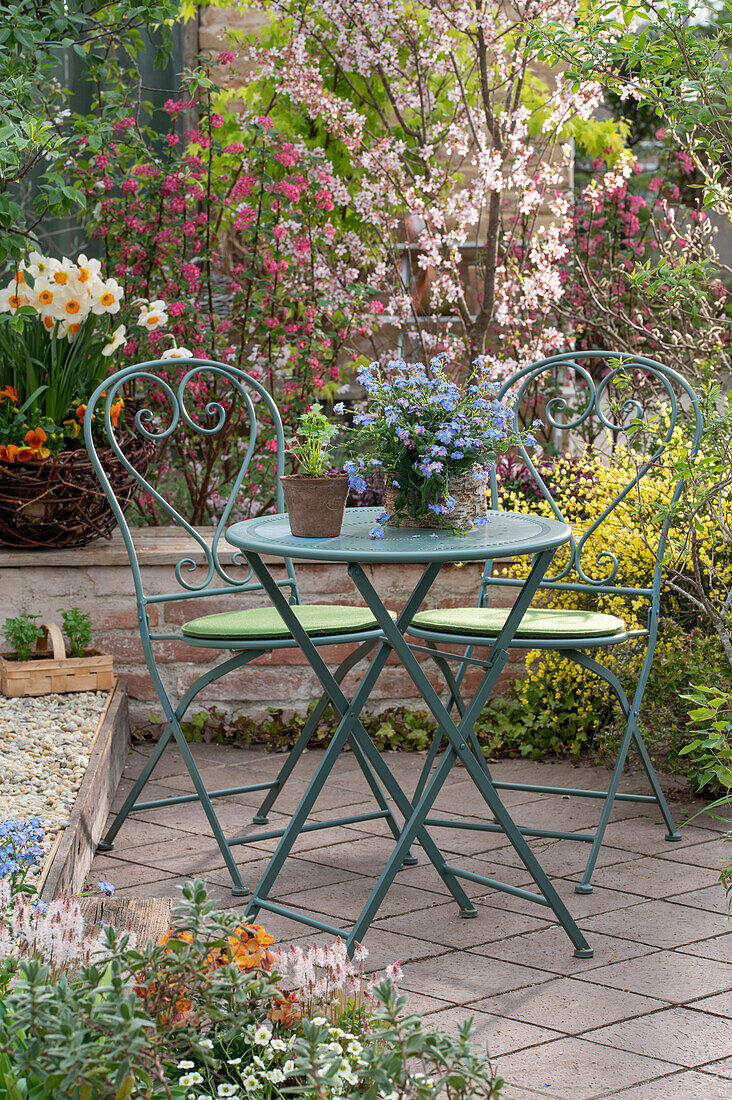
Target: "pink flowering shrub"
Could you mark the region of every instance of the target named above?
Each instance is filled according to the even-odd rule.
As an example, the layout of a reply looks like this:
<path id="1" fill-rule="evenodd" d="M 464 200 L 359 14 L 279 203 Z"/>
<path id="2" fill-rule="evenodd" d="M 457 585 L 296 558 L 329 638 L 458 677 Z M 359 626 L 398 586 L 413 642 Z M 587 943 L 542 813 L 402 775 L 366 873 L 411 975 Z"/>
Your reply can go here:
<path id="1" fill-rule="evenodd" d="M 581 140 L 601 93 L 598 84 L 581 82 L 574 87 L 560 75 L 545 80 L 537 75 L 535 51 L 516 20 L 541 15 L 572 24 L 574 0 L 534 0 L 515 11 L 496 1 L 451 0 L 427 6 L 358 0 L 346 5 L 323 0 L 275 0 L 260 7 L 275 14 L 271 34 L 248 45 L 252 93 L 261 95 L 276 118 L 287 118 L 309 141 L 324 144 L 333 163 L 348 159 L 352 166 L 349 201 L 362 232 L 378 239 L 380 255 L 370 274 L 379 291 L 382 345 L 377 356 L 426 360 L 444 350 L 456 361 L 469 362 L 484 354 L 508 364 L 528 362 L 565 345 L 566 337 L 555 310 L 564 293 L 560 270 L 572 231 L 571 199 L 567 187 L 571 136 Z M 393 347 L 395 329 L 403 335 L 400 348 Z"/>
<path id="2" fill-rule="evenodd" d="M 692 168 L 685 152 L 669 147 L 662 170 L 645 183 L 640 177 L 640 165 L 628 154 L 610 169 L 597 157 L 592 166 L 596 174 L 578 196 L 573 214 L 570 250 L 560 272 L 565 291 L 557 309 L 580 348 L 610 347 L 646 355 L 693 376 L 729 365 L 729 291 L 718 275 L 712 224 L 694 195 L 683 203 L 681 189 Z"/>
<path id="3" fill-rule="evenodd" d="M 274 394 L 288 425 L 317 397 L 330 396 L 338 386 L 342 360 L 352 356 L 353 342 L 370 332 L 376 312 L 370 304 L 375 292 L 360 272 L 373 259 L 358 234 L 350 233 L 341 212 L 348 190 L 323 154 L 281 134 L 264 115 L 256 121 L 214 107 L 210 82 L 203 69 L 189 78 L 186 97 L 164 103 L 172 125 L 197 104 L 198 126 L 167 134 L 164 144 L 135 127 L 117 129 L 116 137 L 103 154 L 88 154 L 82 145 L 77 165 L 77 183 L 96 204 L 88 225 L 106 249 L 107 261 L 128 297 L 159 295 L 167 302 L 172 335 L 194 357 L 220 361 L 248 371 Z M 187 431 L 175 434 L 157 467 L 159 492 L 195 524 L 216 521 L 249 440 L 240 420 L 230 417 L 224 430 L 209 437 Z M 276 449 L 265 419 L 261 437 L 233 519 L 269 508 L 274 500 L 273 460 Z M 191 387 L 200 410 L 220 396 L 214 379 L 199 379 Z M 166 353 L 169 338 L 154 332 L 147 337 L 152 355 Z M 141 501 L 147 518 L 156 523 L 160 513 L 152 498 Z M 171 360 L 165 379 L 173 385 L 186 368 Z M 140 358 L 140 348 L 133 338 L 125 347 L 131 363 Z M 165 418 L 165 395 L 153 392 L 154 408 Z M 215 459 L 224 458 L 223 474 Z"/>

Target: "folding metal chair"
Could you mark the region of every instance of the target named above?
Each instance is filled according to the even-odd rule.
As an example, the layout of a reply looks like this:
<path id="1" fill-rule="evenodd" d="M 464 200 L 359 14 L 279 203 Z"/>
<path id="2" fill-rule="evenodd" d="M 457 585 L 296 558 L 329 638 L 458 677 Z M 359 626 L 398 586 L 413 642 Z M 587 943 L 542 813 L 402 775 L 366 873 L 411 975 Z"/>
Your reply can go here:
<path id="1" fill-rule="evenodd" d="M 623 564 L 612 545 L 602 543 L 602 525 L 617 505 L 631 494 L 641 502 L 644 486 L 659 469 L 678 426 L 681 406 L 695 428 L 688 455 L 696 458 L 703 426 L 696 393 L 681 375 L 655 361 L 623 353 L 586 351 L 556 355 L 520 369 L 502 385 L 499 397 L 514 394 L 514 423 L 531 423 L 544 400 L 545 424 L 557 445 L 576 439 L 579 431 L 591 432 L 609 452 L 624 437 L 654 420 L 656 437 L 651 453 L 639 457 L 635 472 L 600 515 L 580 533 L 575 523 L 568 556 L 558 557 L 559 569 L 544 578 L 539 591 L 616 595 L 647 604 L 647 625 L 641 629 L 629 629 L 619 616 L 592 611 L 532 607 L 527 612 L 513 643 L 517 649 L 556 651 L 605 681 L 616 696 L 625 719 L 625 729 L 607 790 L 591 790 L 492 780 L 495 788 L 597 799 L 603 802 L 598 824 L 591 834 L 544 828 L 521 827 L 525 836 L 575 840 L 591 844 L 589 857 L 577 893 L 592 892 L 591 879 L 615 801 L 658 805 L 665 822 L 668 842 L 681 840 L 639 728 L 639 714 L 654 655 L 658 632 L 663 559 L 671 523 L 667 517 L 659 527 L 654 545 L 655 563 L 649 588 L 624 582 Z M 494 561 L 485 563 L 477 606 L 422 611 L 414 617 L 409 633 L 426 642 L 442 672 L 450 694 L 448 702 L 464 714 L 466 707 L 461 694 L 462 681 L 469 664 L 482 664 L 476 648 L 490 646 L 505 621 L 508 609 L 488 606 L 493 587 L 519 587 L 524 581 L 504 575 L 493 576 Z M 591 654 L 633 640 L 646 647 L 632 699 L 628 698 L 617 676 Z M 640 757 L 653 794 L 619 793 L 622 773 L 632 742 Z M 561 511 L 529 451 L 521 446 L 521 457 L 539 492 L 557 518 L 571 521 Z M 414 798 L 419 798 L 439 751 L 442 738 L 434 737 Z M 459 644 L 467 647 L 461 658 L 435 652 L 439 644 Z M 495 467 L 491 476 L 491 508 L 499 507 Z M 499 824 L 489 822 L 475 824 L 478 830 L 500 831 Z M 472 748 L 486 768 L 485 758 L 473 733 Z M 683 490 L 683 480 L 677 482 L 671 504 L 677 503 Z M 453 827 L 453 822 L 428 819 L 427 825 Z M 455 675 L 449 664 L 456 659 L 460 667 Z"/>
<path id="2" fill-rule="evenodd" d="M 323 715 L 329 700 L 323 695 L 274 779 L 208 792 L 181 728 L 181 721 L 199 692 L 214 681 L 269 652 L 298 645 L 272 604 L 197 617 L 176 629 L 151 630 L 149 606 L 209 597 L 238 596 L 263 590 L 250 569 L 241 580 L 232 573 L 242 563 L 239 554 L 228 547 L 229 562 L 221 560 L 227 548 L 222 538 L 255 450 L 260 420 L 265 417 L 273 427 L 276 444 L 276 511 L 284 511 L 279 475 L 284 472 L 284 433 L 276 402 L 258 381 L 238 369 L 219 363 L 192 359 L 175 362 L 184 372 L 176 384 L 169 382 L 171 362 L 153 361 L 124 368 L 101 384 L 88 401 L 84 423 L 85 442 L 95 470 L 119 524 L 132 568 L 141 641 L 149 673 L 165 716 L 164 732 L 98 848 L 108 852 L 129 813 L 197 801 L 201 804 L 229 872 L 235 896 L 248 894 L 231 850 L 235 845 L 282 836 L 283 828 L 226 839 L 213 806 L 215 798 L 251 792 L 263 792 L 263 802 L 252 820 L 263 824 Z M 133 431 L 160 448 L 177 430 L 207 436 L 233 428 L 244 440 L 244 456 L 234 476 L 230 474 L 227 502 L 210 545 L 124 456 L 124 432 L 112 424 L 111 406 L 133 387 L 136 400 Z M 174 523 L 184 530 L 204 555 L 204 566 L 185 556 L 174 567 L 176 591 L 147 595 L 123 503 L 116 498 L 106 471 L 110 461 L 107 447 Z M 301 605 L 292 559 L 285 559 L 285 576 L 276 584 L 289 590 L 289 603 L 297 607 L 297 617 L 318 648 L 357 642 L 357 648 L 340 664 L 334 676 L 338 683 L 382 638 L 376 619 L 366 607 L 337 605 Z M 170 698 L 156 660 L 155 645 L 173 640 L 208 649 L 228 651 L 232 654 L 200 675 L 176 704 Z M 196 792 L 142 802 L 137 800 L 171 739 L 180 752 Z M 353 750 L 380 808 L 372 813 L 308 824 L 308 831 L 379 817 L 385 818 L 396 838 L 399 831 L 376 780 L 356 744 Z M 105 444 L 99 450 L 91 426 L 99 415 L 103 416 Z M 150 390 L 156 391 L 155 412 L 144 403 Z"/>

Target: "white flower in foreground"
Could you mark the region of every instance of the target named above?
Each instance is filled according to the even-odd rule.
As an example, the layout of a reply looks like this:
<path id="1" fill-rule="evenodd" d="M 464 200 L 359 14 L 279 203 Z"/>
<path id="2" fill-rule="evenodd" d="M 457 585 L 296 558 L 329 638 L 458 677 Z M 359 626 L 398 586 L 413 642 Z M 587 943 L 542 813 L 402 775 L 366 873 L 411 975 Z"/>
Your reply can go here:
<path id="1" fill-rule="evenodd" d="M 271 1038 L 271 1034 L 268 1028 L 261 1026 L 255 1031 L 254 1038 L 254 1042 L 259 1045 L 268 1045 Z"/>
<path id="2" fill-rule="evenodd" d="M 160 357 L 161 360 L 184 359 L 188 359 L 193 357 L 191 351 L 183 347 L 174 347 L 164 352 Z"/>
<path id="3" fill-rule="evenodd" d="M 112 337 L 109 343 L 105 345 L 102 351 L 102 356 L 111 356 L 117 349 L 120 346 L 127 341 L 125 325 L 121 325 L 112 333 Z"/>
<path id="4" fill-rule="evenodd" d="M 149 307 L 144 305 L 141 307 L 137 323 L 139 327 L 143 327 L 153 332 L 166 324 L 168 320 L 168 316 L 166 310 L 166 304 L 161 300 L 157 300 L 151 303 Z"/>
<path id="5" fill-rule="evenodd" d="M 91 291 L 92 297 L 92 312 L 97 315 L 108 313 L 114 314 L 119 311 L 124 293 L 123 289 L 115 279 L 111 278 L 104 281 L 93 278 Z"/>
<path id="6" fill-rule="evenodd" d="M 76 276 L 77 280 L 83 284 L 90 283 L 94 277 L 101 281 L 101 262 L 96 259 L 88 259 L 85 254 L 80 254 L 77 259 L 77 266 L 78 272 Z"/>
<path id="7" fill-rule="evenodd" d="M 0 291 L 0 312 L 13 312 L 25 303 L 24 298 L 19 292 L 19 288 L 14 280 L 8 287 Z"/>
<path id="8" fill-rule="evenodd" d="M 238 1085 L 227 1083 L 222 1083 L 217 1086 L 217 1097 L 232 1097 L 238 1095 Z"/>

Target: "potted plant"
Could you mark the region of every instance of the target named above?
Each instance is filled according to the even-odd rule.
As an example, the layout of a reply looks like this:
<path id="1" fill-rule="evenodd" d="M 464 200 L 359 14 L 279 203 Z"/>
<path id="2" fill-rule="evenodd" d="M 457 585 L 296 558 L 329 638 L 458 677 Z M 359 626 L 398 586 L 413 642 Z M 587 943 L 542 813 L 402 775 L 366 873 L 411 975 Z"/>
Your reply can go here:
<path id="1" fill-rule="evenodd" d="M 348 473 L 333 472 L 331 446 L 334 436 L 339 433 L 339 428 L 327 419 L 320 404 L 316 402 L 299 417 L 299 427 L 290 444 L 290 451 L 300 465 L 300 472 L 280 477 L 292 533 L 300 537 L 335 537 L 340 534 L 349 487 Z"/>
<path id="2" fill-rule="evenodd" d="M 113 658 L 88 647 L 92 637 L 91 624 L 88 616 L 75 607 L 61 612 L 64 631 L 56 623 L 36 624 L 39 616 L 25 613 L 6 619 L 3 628 L 4 637 L 11 647 L 13 652 L 0 654 L 0 690 L 4 696 L 13 697 L 112 689 L 114 685 Z M 70 657 L 66 656 L 64 633 L 69 642 Z"/>
<path id="3" fill-rule="evenodd" d="M 477 523 L 487 522 L 486 484 L 489 468 L 496 456 L 521 443 L 532 447 L 535 442 L 530 431 L 517 428 L 511 403 L 496 397 L 500 385 L 482 359 L 476 360 L 466 381 L 461 385 L 448 377 L 445 369 L 450 361 L 446 353 L 432 359 L 428 370 L 421 362 L 410 367 L 401 361 L 391 364 L 388 374 L 376 362 L 359 370 L 358 381 L 366 388 L 370 408 L 354 417 L 349 450 L 355 455 L 344 464 L 354 492 L 364 489 L 363 471 L 367 463 L 385 471 L 385 520 L 389 524 L 468 531 Z"/>
<path id="4" fill-rule="evenodd" d="M 58 260 L 31 251 L 28 263 L 21 263 L 0 295 L 0 542 L 17 547 L 60 547 L 81 545 L 101 535 L 109 535 L 116 522 L 96 478 L 83 443 L 82 427 L 88 397 L 108 374 L 118 351 L 131 339 L 122 320 L 151 333 L 168 323 L 165 302 L 140 300 L 126 305 L 123 290 L 113 277 L 104 279 L 100 262 L 80 255 L 76 261 Z M 111 406 L 111 419 L 124 455 L 143 474 L 152 455 L 152 444 L 128 429 L 123 399 Z M 100 456 L 122 506 L 129 503 L 137 483 L 111 448 L 103 448 Z"/>

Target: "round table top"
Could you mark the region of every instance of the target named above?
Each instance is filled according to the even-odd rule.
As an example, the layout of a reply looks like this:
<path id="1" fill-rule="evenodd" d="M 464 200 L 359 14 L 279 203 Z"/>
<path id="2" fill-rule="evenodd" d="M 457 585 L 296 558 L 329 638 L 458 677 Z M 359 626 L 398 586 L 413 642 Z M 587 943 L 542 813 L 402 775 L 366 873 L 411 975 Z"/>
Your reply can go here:
<path id="1" fill-rule="evenodd" d="M 488 512 L 489 522 L 461 535 L 449 531 L 383 526 L 384 538 L 371 538 L 369 532 L 383 508 L 348 508 L 346 512 L 341 534 L 334 538 L 305 538 L 292 535 L 287 514 L 261 516 L 233 524 L 225 533 L 226 540 L 240 550 L 269 555 L 336 562 L 367 562 L 416 563 L 485 560 L 489 558 L 528 555 L 558 547 L 570 539 L 570 529 L 565 523 L 533 514 L 494 511 Z"/>

